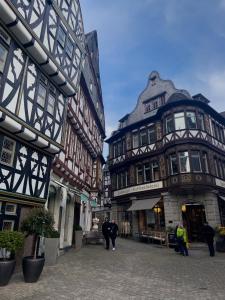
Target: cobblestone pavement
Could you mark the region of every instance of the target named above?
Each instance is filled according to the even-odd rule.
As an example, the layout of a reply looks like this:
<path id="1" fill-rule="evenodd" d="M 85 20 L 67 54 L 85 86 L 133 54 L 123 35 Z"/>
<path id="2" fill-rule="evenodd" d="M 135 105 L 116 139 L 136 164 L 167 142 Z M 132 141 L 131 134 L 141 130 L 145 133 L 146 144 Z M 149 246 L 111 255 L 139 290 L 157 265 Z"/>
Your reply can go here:
<path id="1" fill-rule="evenodd" d="M 212 258 L 208 256 L 207 249 L 190 250 L 190 257 L 183 257 L 173 251 L 173 249 L 161 248 L 159 246 L 146 244 L 128 240 L 118 239 L 118 246 L 115 252 L 105 250 L 102 245 L 87 245 L 78 252 L 71 250 L 59 258 L 57 265 L 52 267 L 45 267 L 40 279 L 37 283 L 31 284 L 23 283 L 21 274 L 16 274 L 11 281 L 8 286 L 0 288 L 0 300 L 6 300 L 23 299 L 27 300 L 46 299 L 52 299 L 56 300 L 67 299 L 149 299 L 159 300 L 161 299 L 172 300 L 188 299 L 197 300 L 207 300 L 211 299 L 216 300 L 225 300 L 225 254 L 218 254 Z"/>

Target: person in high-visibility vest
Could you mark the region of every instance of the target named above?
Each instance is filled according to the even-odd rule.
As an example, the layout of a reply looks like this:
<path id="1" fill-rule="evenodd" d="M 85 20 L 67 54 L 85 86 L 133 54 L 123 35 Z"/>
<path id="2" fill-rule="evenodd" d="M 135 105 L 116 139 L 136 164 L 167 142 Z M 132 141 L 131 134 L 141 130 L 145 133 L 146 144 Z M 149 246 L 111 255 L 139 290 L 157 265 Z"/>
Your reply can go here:
<path id="1" fill-rule="evenodd" d="M 176 235 L 177 233 L 177 239 L 180 253 L 185 256 L 185 255 L 187 256 L 189 255 L 187 247 L 188 239 L 187 232 L 185 228 L 184 228 L 182 224 L 180 224 L 177 229 Z"/>

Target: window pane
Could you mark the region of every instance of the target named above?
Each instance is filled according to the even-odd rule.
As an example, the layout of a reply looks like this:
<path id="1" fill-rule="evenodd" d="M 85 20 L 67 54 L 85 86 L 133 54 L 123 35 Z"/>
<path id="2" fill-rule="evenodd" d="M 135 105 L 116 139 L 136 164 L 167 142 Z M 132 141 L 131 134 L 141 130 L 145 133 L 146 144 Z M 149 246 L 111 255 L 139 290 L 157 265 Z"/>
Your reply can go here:
<path id="1" fill-rule="evenodd" d="M 160 180 L 159 179 L 160 177 L 159 174 L 160 176 L 159 171 L 159 167 L 158 162 L 154 162 L 151 164 L 152 168 L 152 181 Z"/>
<path id="2" fill-rule="evenodd" d="M 118 155 L 119 157 L 122 153 L 122 146 L 120 141 L 117 145 L 118 149 Z"/>
<path id="3" fill-rule="evenodd" d="M 41 84 L 39 84 L 38 91 L 37 102 L 40 106 L 44 107 L 45 106 L 46 92 L 46 88 Z"/>
<path id="4" fill-rule="evenodd" d="M 151 144 L 155 142 L 156 140 L 156 133 L 155 128 L 156 127 L 152 126 L 148 129 L 148 132 L 149 144 Z"/>
<path id="5" fill-rule="evenodd" d="M 4 220 L 3 223 L 2 230 L 8 230 L 13 231 L 14 227 L 14 221 L 8 220 Z"/>
<path id="6" fill-rule="evenodd" d="M 4 137 L 2 148 L 0 159 L 0 163 L 7 165 L 12 166 L 14 156 L 15 148 L 15 141 L 12 140 L 6 137 Z"/>
<path id="7" fill-rule="evenodd" d="M 195 113 L 193 112 L 187 112 L 186 115 L 187 124 L 187 128 L 191 129 L 195 129 L 197 128 L 196 117 Z"/>
<path id="8" fill-rule="evenodd" d="M 174 125 L 173 116 L 171 115 L 167 117 L 166 120 L 166 133 L 169 133 L 174 131 Z"/>
<path id="9" fill-rule="evenodd" d="M 16 213 L 17 205 L 15 204 L 7 203 L 5 207 L 5 214 L 12 215 L 16 215 Z"/>
<path id="10" fill-rule="evenodd" d="M 202 130 L 205 130 L 204 121 L 204 115 L 201 113 L 199 113 L 198 116 L 198 128 Z"/>
<path id="11" fill-rule="evenodd" d="M 150 164 L 148 163 L 146 164 L 144 164 L 144 181 L 146 182 L 150 181 Z"/>
<path id="12" fill-rule="evenodd" d="M 137 148 L 139 145 L 138 137 L 138 133 L 133 133 L 133 148 Z"/>
<path id="13" fill-rule="evenodd" d="M 143 175 L 142 166 L 138 166 L 136 170 L 137 170 L 137 184 L 139 184 L 143 182 Z"/>
<path id="14" fill-rule="evenodd" d="M 180 171 L 182 173 L 190 172 L 190 166 L 188 152 L 186 151 L 184 152 L 180 152 L 179 155 Z"/>
<path id="15" fill-rule="evenodd" d="M 4 68 L 7 55 L 8 52 L 5 47 L 3 47 L 0 43 L 0 72 L 3 72 Z"/>
<path id="16" fill-rule="evenodd" d="M 171 170 L 171 174 L 173 175 L 178 173 L 178 164 L 176 154 L 172 154 L 171 156 L 170 154 L 170 160 Z"/>
<path id="17" fill-rule="evenodd" d="M 141 146 L 143 146 L 147 144 L 147 134 L 146 130 L 142 131 L 140 133 L 140 138 Z"/>
<path id="18" fill-rule="evenodd" d="M 174 114 L 175 124 L 175 129 L 178 130 L 185 129 L 185 125 L 184 112 L 180 112 L 182 113 L 176 113 Z"/>
<path id="19" fill-rule="evenodd" d="M 69 39 L 68 38 L 66 49 L 66 51 L 69 57 L 72 58 L 73 53 L 73 49 L 74 49 L 72 41 Z"/>
<path id="20" fill-rule="evenodd" d="M 203 170 L 205 173 L 209 173 L 208 164 L 207 154 L 205 153 L 204 152 L 202 158 L 203 166 Z"/>
<path id="21" fill-rule="evenodd" d="M 61 45 L 63 47 L 65 46 L 66 34 L 61 26 L 60 28 L 59 26 L 58 31 L 58 35 L 57 39 L 58 41 Z"/>
<path id="22" fill-rule="evenodd" d="M 48 100 L 48 102 L 47 109 L 50 114 L 53 114 L 54 110 L 55 100 L 54 95 L 53 97 L 50 93 Z"/>
<path id="23" fill-rule="evenodd" d="M 199 151 L 191 151 L 191 159 L 192 171 L 195 172 L 200 172 L 202 171 L 201 166 L 200 155 Z"/>

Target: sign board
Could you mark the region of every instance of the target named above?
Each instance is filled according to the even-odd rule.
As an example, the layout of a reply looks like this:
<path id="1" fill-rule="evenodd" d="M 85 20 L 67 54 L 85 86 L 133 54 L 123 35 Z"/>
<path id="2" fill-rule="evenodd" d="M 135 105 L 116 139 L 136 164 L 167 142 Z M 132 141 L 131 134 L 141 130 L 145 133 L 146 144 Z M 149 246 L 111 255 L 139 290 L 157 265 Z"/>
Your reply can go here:
<path id="1" fill-rule="evenodd" d="M 156 181 L 158 182 L 153 182 L 141 185 L 134 186 L 127 188 L 115 191 L 114 192 L 114 197 L 116 197 L 132 193 L 140 192 L 145 191 L 157 189 L 159 189 L 163 187 L 163 182 L 161 181 Z"/>

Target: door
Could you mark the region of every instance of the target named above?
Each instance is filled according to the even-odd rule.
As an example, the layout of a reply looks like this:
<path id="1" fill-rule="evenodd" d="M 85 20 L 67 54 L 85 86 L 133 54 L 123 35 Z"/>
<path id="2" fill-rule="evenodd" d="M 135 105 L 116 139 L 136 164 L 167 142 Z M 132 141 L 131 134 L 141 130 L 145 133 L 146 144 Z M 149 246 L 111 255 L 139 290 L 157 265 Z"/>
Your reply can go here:
<path id="1" fill-rule="evenodd" d="M 193 242 L 195 241 L 199 242 L 203 242 L 202 237 L 202 229 L 203 225 L 206 220 L 205 211 L 204 206 L 200 204 L 186 204 L 185 207 L 186 207 L 182 212 L 184 226 L 187 228 L 188 236 L 189 241 Z"/>

